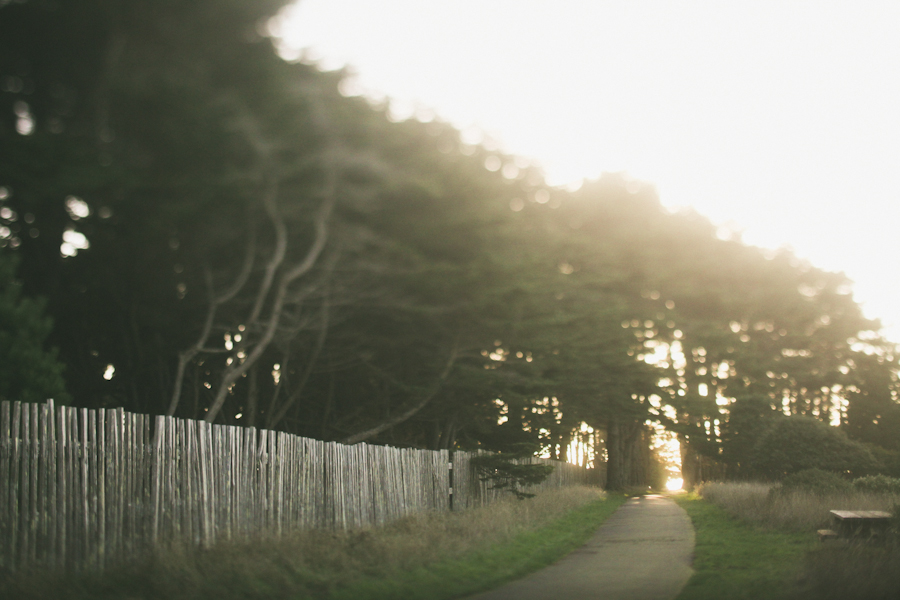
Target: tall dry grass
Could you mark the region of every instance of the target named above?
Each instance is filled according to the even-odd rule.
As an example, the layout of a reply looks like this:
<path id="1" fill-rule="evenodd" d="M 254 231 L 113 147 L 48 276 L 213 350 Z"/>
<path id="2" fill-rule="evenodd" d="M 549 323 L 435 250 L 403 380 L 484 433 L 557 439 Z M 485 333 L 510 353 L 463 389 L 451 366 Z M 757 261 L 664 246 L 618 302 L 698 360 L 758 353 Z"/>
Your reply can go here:
<path id="1" fill-rule="evenodd" d="M 450 557 L 461 556 L 478 549 L 507 541 L 522 532 L 540 528 L 570 511 L 603 497 L 603 492 L 596 488 L 574 486 L 543 492 L 530 499 L 521 501 L 511 497 L 486 506 L 457 513 L 426 513 L 410 516 L 379 528 L 375 527 L 338 533 L 304 532 L 285 542 L 294 544 L 297 555 L 305 557 L 311 567 L 318 566 L 349 573 L 360 572 L 406 570 Z"/>
<path id="2" fill-rule="evenodd" d="M 220 543 L 208 550 L 179 546 L 159 551 L 148 561 L 133 564 L 99 576 L 86 575 L 79 577 L 20 574 L 0 583 L 0 597 L 29 598 L 140 598 L 241 600 L 283 598 L 327 598 L 335 590 L 356 581 L 382 577 L 427 566 L 445 560 L 459 558 L 510 540 L 519 534 L 544 527 L 572 510 L 605 497 L 598 488 L 576 486 L 542 492 L 529 500 L 519 501 L 512 497 L 487 506 L 456 513 L 428 513 L 411 516 L 384 526 L 338 532 L 306 531 L 276 539 Z"/>
<path id="3" fill-rule="evenodd" d="M 854 491 L 819 493 L 803 490 L 780 491 L 771 484 L 746 482 L 742 483 L 706 483 L 698 490 L 702 497 L 720 506 L 730 513 L 739 518 L 773 528 L 798 531 L 809 531 L 828 526 L 831 521 L 829 510 L 874 510 L 891 511 L 894 506 L 900 504 L 900 494 L 877 493 Z"/>
<path id="4" fill-rule="evenodd" d="M 895 600 L 900 597 L 900 548 L 895 544 L 878 545 L 868 544 L 827 544 L 807 556 L 802 578 L 803 586 L 791 600 Z"/>
<path id="5" fill-rule="evenodd" d="M 886 492 L 876 493 L 850 489 L 845 491 L 817 492 L 799 489 L 785 490 L 771 484 L 757 483 L 707 483 L 700 490 L 700 495 L 740 519 L 776 529 L 808 532 L 831 525 L 830 510 L 877 510 L 890 511 L 900 503 L 900 494 Z M 900 598 L 900 539 L 893 536 L 875 543 L 836 543 L 822 544 L 805 557 L 801 573 L 797 579 L 797 588 L 786 592 L 788 597 L 794 600 L 893 600 Z"/>

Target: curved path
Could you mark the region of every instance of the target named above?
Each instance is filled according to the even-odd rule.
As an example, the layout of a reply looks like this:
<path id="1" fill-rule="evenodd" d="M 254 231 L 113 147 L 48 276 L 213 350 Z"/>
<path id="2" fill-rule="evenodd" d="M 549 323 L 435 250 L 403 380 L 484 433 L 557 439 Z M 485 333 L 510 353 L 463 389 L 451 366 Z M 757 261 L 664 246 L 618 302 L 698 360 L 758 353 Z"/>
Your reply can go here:
<path id="1" fill-rule="evenodd" d="M 659 495 L 651 495 L 629 500 L 609 517 L 586 544 L 552 565 L 498 589 L 472 596 L 467 600 L 670 600 L 676 597 L 692 574 L 691 562 L 694 545 L 694 532 L 687 514 L 670 499 Z"/>

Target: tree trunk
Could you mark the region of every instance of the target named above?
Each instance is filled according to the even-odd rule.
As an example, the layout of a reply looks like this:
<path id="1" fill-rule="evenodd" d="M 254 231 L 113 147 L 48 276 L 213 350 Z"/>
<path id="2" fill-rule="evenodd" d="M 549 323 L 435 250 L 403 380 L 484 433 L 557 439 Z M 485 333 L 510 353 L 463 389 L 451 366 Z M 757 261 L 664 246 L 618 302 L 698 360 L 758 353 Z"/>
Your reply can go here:
<path id="1" fill-rule="evenodd" d="M 436 449 L 438 450 L 451 448 L 455 440 L 457 424 L 457 416 L 454 414 L 439 427 L 439 436 L 436 445 Z"/>
<path id="2" fill-rule="evenodd" d="M 683 488 L 687 490 L 691 490 L 695 488 L 697 484 L 703 481 L 703 471 L 700 457 L 690 446 L 684 436 L 679 435 L 680 448 L 682 467 Z"/>
<path id="3" fill-rule="evenodd" d="M 609 418 L 607 425 L 607 489 L 613 491 L 622 491 L 632 486 L 643 483 L 635 479 L 640 476 L 639 469 L 635 469 L 635 462 L 639 457 L 639 452 L 635 451 L 637 443 L 641 442 L 641 423 L 634 421 L 623 421 L 614 416 Z"/>
<path id="4" fill-rule="evenodd" d="M 626 464 L 623 453 L 622 435 L 621 426 L 615 418 L 610 418 L 607 424 L 607 489 L 613 491 L 622 491 L 626 486 L 627 475 L 626 468 Z"/>
<path id="5" fill-rule="evenodd" d="M 255 427 L 258 408 L 258 387 L 257 383 L 258 369 L 258 365 L 254 365 L 248 372 L 248 389 L 246 413 L 246 420 L 245 422 L 248 427 Z"/>

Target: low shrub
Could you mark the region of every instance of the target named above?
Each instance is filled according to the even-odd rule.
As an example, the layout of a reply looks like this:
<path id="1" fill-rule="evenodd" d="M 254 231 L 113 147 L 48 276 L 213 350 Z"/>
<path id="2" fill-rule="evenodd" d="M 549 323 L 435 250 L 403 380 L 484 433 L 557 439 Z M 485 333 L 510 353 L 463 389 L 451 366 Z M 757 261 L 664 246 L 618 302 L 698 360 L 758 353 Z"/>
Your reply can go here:
<path id="1" fill-rule="evenodd" d="M 835 473 L 815 468 L 798 471 L 785 477 L 780 484 L 772 489 L 773 493 L 778 493 L 782 494 L 795 491 L 806 491 L 821 494 L 828 494 L 848 492 L 851 488 L 851 483 Z"/>
<path id="2" fill-rule="evenodd" d="M 802 416 L 781 417 L 759 438 L 751 457 L 751 470 L 769 480 L 779 480 L 790 474 L 809 469 L 820 469 L 859 476 L 878 471 L 880 466 L 870 449 L 861 443 L 848 438 L 844 432 L 815 418 Z"/>
<path id="3" fill-rule="evenodd" d="M 855 490 L 864 492 L 900 494 L 900 479 L 881 475 L 873 475 L 859 478 L 853 481 L 852 485 Z"/>

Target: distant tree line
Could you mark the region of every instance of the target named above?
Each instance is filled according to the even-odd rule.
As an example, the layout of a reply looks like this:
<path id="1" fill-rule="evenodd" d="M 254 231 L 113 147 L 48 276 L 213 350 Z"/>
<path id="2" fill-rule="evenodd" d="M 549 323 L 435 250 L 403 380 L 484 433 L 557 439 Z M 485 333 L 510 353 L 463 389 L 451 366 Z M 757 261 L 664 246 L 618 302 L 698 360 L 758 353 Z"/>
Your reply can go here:
<path id="1" fill-rule="evenodd" d="M 771 252 L 745 245 L 693 212 L 665 210 L 651 186 L 612 173 L 572 191 L 549 187 L 538 168 L 486 145 L 468 145 L 446 122 L 391 119 L 386 106 L 341 94 L 345 74 L 279 58 L 262 27 L 284 1 L 31 1 L 0 4 L 0 340 L 23 339 L 0 347 L 0 396 L 15 400 L 54 396 L 58 401 L 278 429 L 322 439 L 435 448 L 543 449 L 559 459 L 589 425 L 613 489 L 644 483 L 652 476 L 651 424 L 678 433 L 688 482 L 708 476 L 779 476 L 792 470 L 759 458 L 760 440 L 797 416 L 840 425 L 841 435 L 864 450 L 855 472 L 900 472 L 900 420 L 895 349 L 862 314 L 845 276 L 816 269 L 785 250 Z"/>

